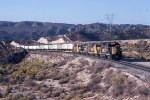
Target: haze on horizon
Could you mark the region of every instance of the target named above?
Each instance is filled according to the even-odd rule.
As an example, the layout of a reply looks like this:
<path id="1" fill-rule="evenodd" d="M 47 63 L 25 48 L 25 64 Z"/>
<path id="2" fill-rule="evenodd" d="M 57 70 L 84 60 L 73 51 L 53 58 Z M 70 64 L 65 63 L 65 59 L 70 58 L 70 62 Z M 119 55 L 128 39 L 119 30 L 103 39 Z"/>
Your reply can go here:
<path id="1" fill-rule="evenodd" d="M 51 22 L 61 23 L 80 24 L 85 24 L 98 22 L 103 23 L 108 23 L 107 19 L 107 15 L 113 14 L 114 18 L 113 23 L 118 24 L 143 24 L 150 25 L 150 5 L 149 7 L 150 1 L 148 0 L 1 0 L 0 3 L 0 21 L 16 21 L 14 22 L 23 21 L 30 21 Z"/>

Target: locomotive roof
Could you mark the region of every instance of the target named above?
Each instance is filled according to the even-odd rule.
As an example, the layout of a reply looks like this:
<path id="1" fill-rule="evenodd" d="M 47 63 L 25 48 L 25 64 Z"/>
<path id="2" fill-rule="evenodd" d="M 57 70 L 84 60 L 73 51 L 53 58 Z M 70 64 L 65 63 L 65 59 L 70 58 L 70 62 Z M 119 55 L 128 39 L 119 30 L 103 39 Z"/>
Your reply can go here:
<path id="1" fill-rule="evenodd" d="M 73 42 L 76 43 L 120 43 L 116 41 L 89 41 L 87 42 Z"/>

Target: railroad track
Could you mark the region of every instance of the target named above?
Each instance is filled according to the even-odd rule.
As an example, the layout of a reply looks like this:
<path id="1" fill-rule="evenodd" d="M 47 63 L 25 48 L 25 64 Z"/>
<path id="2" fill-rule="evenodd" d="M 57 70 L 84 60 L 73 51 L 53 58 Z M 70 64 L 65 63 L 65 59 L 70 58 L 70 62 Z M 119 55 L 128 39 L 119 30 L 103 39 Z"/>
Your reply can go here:
<path id="1" fill-rule="evenodd" d="M 128 67 L 129 67 L 141 70 L 143 71 L 150 72 L 150 67 L 144 65 L 138 64 L 133 63 L 121 60 L 120 61 L 116 61 L 108 59 L 102 58 L 95 56 L 82 54 L 74 53 L 76 54 L 69 52 L 64 52 L 62 53 L 72 54 L 76 56 L 90 57 L 91 58 L 104 60 L 115 63 L 127 66 Z M 48 51 L 43 51 L 46 52 L 50 52 Z M 36 53 L 36 54 L 38 53 L 34 52 L 32 53 Z M 57 51 L 57 53 L 58 53 L 58 52 Z"/>
<path id="2" fill-rule="evenodd" d="M 144 65 L 132 63 L 130 62 L 124 61 L 120 60 L 122 61 L 112 61 L 116 63 L 117 63 L 130 67 L 138 69 L 143 71 L 150 72 L 150 67 Z"/>

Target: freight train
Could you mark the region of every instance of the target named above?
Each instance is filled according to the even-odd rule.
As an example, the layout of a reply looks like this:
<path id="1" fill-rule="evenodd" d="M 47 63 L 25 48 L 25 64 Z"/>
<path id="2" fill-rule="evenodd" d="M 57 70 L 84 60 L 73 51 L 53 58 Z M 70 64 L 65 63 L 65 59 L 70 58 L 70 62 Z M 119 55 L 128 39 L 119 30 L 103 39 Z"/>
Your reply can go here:
<path id="1" fill-rule="evenodd" d="M 16 47 L 23 48 L 29 50 L 46 50 L 53 51 L 68 52 L 84 54 L 97 56 L 101 58 L 105 58 L 115 60 L 121 60 L 122 58 L 122 51 L 119 43 L 117 42 L 101 42 L 98 41 L 94 42 L 80 42 L 66 43 L 62 43 L 50 44 L 44 45 L 46 44 L 34 45 L 20 45 Z"/>

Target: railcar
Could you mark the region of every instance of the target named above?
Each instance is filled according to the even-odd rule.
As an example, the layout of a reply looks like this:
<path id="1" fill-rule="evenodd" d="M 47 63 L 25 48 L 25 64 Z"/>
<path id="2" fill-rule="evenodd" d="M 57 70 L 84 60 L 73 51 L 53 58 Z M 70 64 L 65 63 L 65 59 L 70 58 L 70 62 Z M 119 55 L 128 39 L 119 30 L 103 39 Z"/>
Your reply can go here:
<path id="1" fill-rule="evenodd" d="M 50 44 L 46 45 L 40 44 L 42 45 L 27 46 L 21 45 L 20 47 L 25 49 L 32 50 L 42 50 L 59 51 L 66 52 L 79 53 L 84 54 L 97 56 L 102 58 L 106 58 L 116 60 L 121 60 L 122 58 L 122 51 L 119 43 L 117 42 L 76 42 L 74 43 L 64 43 Z"/>

